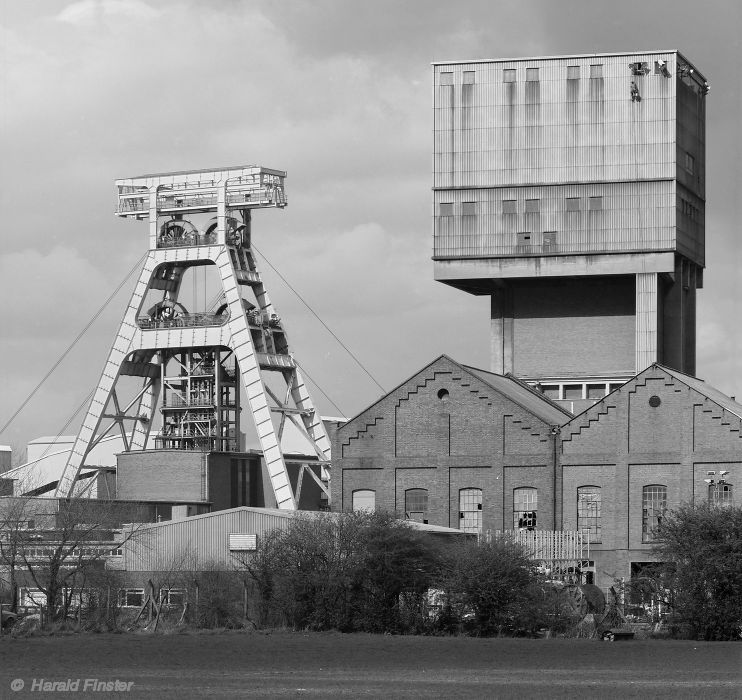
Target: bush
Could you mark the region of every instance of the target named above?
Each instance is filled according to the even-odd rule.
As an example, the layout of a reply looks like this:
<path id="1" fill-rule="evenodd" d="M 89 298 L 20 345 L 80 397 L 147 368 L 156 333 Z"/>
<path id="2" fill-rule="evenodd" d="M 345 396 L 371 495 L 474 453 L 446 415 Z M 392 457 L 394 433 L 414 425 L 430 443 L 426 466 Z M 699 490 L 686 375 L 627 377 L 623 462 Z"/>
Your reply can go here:
<path id="1" fill-rule="evenodd" d="M 742 507 L 720 507 L 708 504 L 694 506 L 686 505 L 671 513 L 662 522 L 656 548 L 666 565 L 657 574 L 658 586 L 667 589 L 670 604 L 673 609 L 672 625 L 678 632 L 690 630 L 692 636 L 710 640 L 737 639 L 742 631 Z"/>
<path id="2" fill-rule="evenodd" d="M 430 585 L 436 554 L 434 546 L 405 523 L 384 513 L 341 513 L 336 516 L 312 516 L 293 520 L 285 531 L 275 531 L 261 543 L 255 555 L 245 558 L 243 563 L 260 598 L 259 625 L 269 620 L 281 620 L 296 629 L 384 632 L 401 632 L 424 627 L 425 594 Z"/>
<path id="3" fill-rule="evenodd" d="M 535 564 L 521 546 L 507 539 L 503 538 L 480 544 L 469 542 L 461 545 L 452 550 L 447 557 L 439 584 L 444 593 L 444 603 L 438 620 L 443 629 L 451 629 L 452 621 L 459 621 L 465 631 L 482 636 L 527 633 L 541 625 L 541 617 L 532 615 L 533 607 L 539 602 L 540 590 L 535 585 L 538 581 Z"/>

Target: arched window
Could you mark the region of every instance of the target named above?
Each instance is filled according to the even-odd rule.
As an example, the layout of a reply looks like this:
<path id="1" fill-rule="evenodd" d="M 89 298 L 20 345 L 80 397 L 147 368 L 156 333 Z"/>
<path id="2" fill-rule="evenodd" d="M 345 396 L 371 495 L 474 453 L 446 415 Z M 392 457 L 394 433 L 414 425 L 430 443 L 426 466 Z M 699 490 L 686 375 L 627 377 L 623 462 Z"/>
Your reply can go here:
<path id="1" fill-rule="evenodd" d="M 375 511 L 375 506 L 376 492 L 373 490 L 355 490 L 352 495 L 352 507 L 353 511 L 368 511 L 372 512 Z"/>
<path id="2" fill-rule="evenodd" d="M 405 490 L 405 511 L 407 519 L 424 523 L 428 523 L 428 489 L 419 488 Z"/>
<path id="3" fill-rule="evenodd" d="M 721 507 L 733 506 L 733 485 L 725 482 L 718 482 L 709 485 L 709 502 L 714 505 Z"/>
<path id="4" fill-rule="evenodd" d="M 591 542 L 601 542 L 601 488 L 596 486 L 583 486 L 577 488 L 577 524 L 578 530 L 589 530 L 589 538 Z"/>
<path id="5" fill-rule="evenodd" d="M 478 488 L 467 488 L 459 490 L 459 529 L 468 532 L 481 534 L 482 530 L 482 490 Z"/>
<path id="6" fill-rule="evenodd" d="M 530 487 L 522 487 L 514 489 L 513 494 L 513 525 L 514 529 L 520 529 L 535 530 L 537 521 L 537 489 Z"/>
<path id="7" fill-rule="evenodd" d="M 642 542 L 650 542 L 655 539 L 667 509 L 667 487 L 664 485 L 650 485 L 643 487 L 642 502 Z"/>

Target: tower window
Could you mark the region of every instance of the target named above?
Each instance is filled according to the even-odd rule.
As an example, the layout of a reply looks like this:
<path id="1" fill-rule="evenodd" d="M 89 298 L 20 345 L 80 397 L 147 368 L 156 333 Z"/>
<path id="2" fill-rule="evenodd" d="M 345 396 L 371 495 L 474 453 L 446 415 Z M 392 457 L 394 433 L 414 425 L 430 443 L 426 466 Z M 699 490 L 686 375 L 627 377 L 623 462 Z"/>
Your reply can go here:
<path id="1" fill-rule="evenodd" d="M 516 81 L 516 69 L 503 69 L 503 83 L 512 83 Z"/>
<path id="2" fill-rule="evenodd" d="M 693 156 L 689 153 L 685 152 L 684 157 L 683 163 L 685 170 L 692 174 L 694 173 L 695 169 L 695 160 Z"/>
<path id="3" fill-rule="evenodd" d="M 540 199 L 525 199 L 525 213 L 536 213 L 540 211 Z"/>
<path id="4" fill-rule="evenodd" d="M 473 84 L 475 83 L 475 71 L 463 71 L 463 81 L 462 81 L 464 85 Z"/>
<path id="5" fill-rule="evenodd" d="M 549 398 L 553 400 L 560 400 L 560 386 L 555 384 L 554 385 L 546 384 L 541 386 L 541 390 L 544 395 Z"/>
<path id="6" fill-rule="evenodd" d="M 513 494 L 513 523 L 514 529 L 520 529 L 535 530 L 537 522 L 537 489 L 530 487 L 522 487 L 514 489 Z"/>
<path id="7" fill-rule="evenodd" d="M 543 234 L 543 250 L 548 252 L 556 250 L 557 242 L 557 232 L 553 231 L 544 231 Z"/>
<path id="8" fill-rule="evenodd" d="M 535 82 L 539 80 L 539 68 L 526 68 L 526 82 Z"/>
<path id="9" fill-rule="evenodd" d="M 424 523 L 428 523 L 428 489 L 419 488 L 405 490 L 405 511 L 407 519 Z"/>
<path id="10" fill-rule="evenodd" d="M 445 203 L 439 203 L 439 215 L 442 217 L 449 217 L 453 216 L 454 210 L 453 212 L 454 205 L 450 201 Z"/>
<path id="11" fill-rule="evenodd" d="M 503 214 L 517 214 L 517 200 L 503 200 L 502 204 L 503 208 Z"/>
<path id="12" fill-rule="evenodd" d="M 465 216 L 471 216 L 476 215 L 477 211 L 477 202 L 462 202 L 462 214 Z"/>
<path id="13" fill-rule="evenodd" d="M 453 77 L 453 72 L 440 72 L 439 85 L 453 85 L 454 82 Z"/>
<path id="14" fill-rule="evenodd" d="M 567 80 L 576 80 L 580 78 L 580 67 L 577 65 L 573 66 L 567 66 Z"/>
<path id="15" fill-rule="evenodd" d="M 586 392 L 588 399 L 598 400 L 604 397 L 606 393 L 605 388 L 605 384 L 588 384 Z"/>
<path id="16" fill-rule="evenodd" d="M 579 211 L 580 207 L 580 199 L 577 197 L 566 198 L 566 211 Z"/>
<path id="17" fill-rule="evenodd" d="M 583 397 L 583 384 L 568 384 L 563 386 L 563 396 L 564 400 L 581 400 Z"/>
<path id="18" fill-rule="evenodd" d="M 590 79 L 603 79 L 603 64 L 592 64 L 590 67 Z"/>
<path id="19" fill-rule="evenodd" d="M 603 210 L 603 200 L 602 196 L 593 196 L 589 198 L 589 210 L 594 211 Z"/>

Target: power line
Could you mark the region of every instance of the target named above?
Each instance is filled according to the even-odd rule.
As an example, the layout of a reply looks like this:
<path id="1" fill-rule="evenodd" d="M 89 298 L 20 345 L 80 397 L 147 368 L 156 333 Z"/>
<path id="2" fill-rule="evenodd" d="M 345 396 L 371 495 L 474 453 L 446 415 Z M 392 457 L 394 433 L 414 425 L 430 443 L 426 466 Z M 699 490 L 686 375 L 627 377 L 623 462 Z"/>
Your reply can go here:
<path id="1" fill-rule="evenodd" d="M 362 363 L 326 324 L 313 309 L 280 273 L 266 257 L 263 253 L 258 250 L 253 243 L 250 247 L 257 252 L 265 261 L 284 283 L 299 299 L 340 345 L 344 349 L 379 388 L 383 395 L 387 393 L 384 388 L 366 368 Z"/>
<path id="2" fill-rule="evenodd" d="M 346 415 L 321 387 L 308 373 L 299 363 L 294 357 L 295 364 L 301 369 L 303 373 L 315 386 L 320 392 L 332 405 L 336 409 L 340 415 L 344 416 Z"/>
<path id="3" fill-rule="evenodd" d="M 99 309 L 92 317 L 60 357 L 27 397 L 6 423 L 0 429 L 0 435 L 4 432 L 18 415 L 30 401 L 36 393 L 57 368 L 102 313 L 108 305 L 121 289 L 129 278 L 144 260 L 148 253 L 144 253 L 122 280 L 113 292 Z"/>

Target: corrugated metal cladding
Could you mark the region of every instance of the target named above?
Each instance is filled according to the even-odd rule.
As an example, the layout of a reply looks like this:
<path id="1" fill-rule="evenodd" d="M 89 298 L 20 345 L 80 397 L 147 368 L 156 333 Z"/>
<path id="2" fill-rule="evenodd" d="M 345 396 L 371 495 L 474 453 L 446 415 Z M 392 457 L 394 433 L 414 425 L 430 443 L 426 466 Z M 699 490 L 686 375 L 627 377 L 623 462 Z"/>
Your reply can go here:
<path id="1" fill-rule="evenodd" d="M 551 254 L 673 250 L 676 244 L 675 231 L 677 205 L 674 182 L 670 181 L 650 181 L 601 184 L 438 191 L 434 192 L 434 255 L 438 257 L 497 256 L 533 254 Z M 439 216 L 440 206 L 451 203 L 452 216 Z M 531 233 L 527 246 L 520 239 L 522 233 Z M 465 202 L 468 210 L 475 214 L 464 215 Z"/>
<path id="2" fill-rule="evenodd" d="M 644 178 L 674 178 L 676 174 L 676 53 L 475 63 L 434 67 L 434 123 L 435 139 L 434 187 L 489 186 Z M 646 62 L 650 73 L 632 76 L 629 63 Z M 666 60 L 671 78 L 654 72 L 655 60 Z M 440 72 L 452 73 L 453 85 L 440 85 Z M 602 78 L 590 78 L 591 65 L 602 65 Z M 474 73 L 474 84 L 462 84 L 463 72 Z M 580 79 L 567 79 L 569 66 L 578 68 Z M 505 70 L 515 70 L 515 81 L 505 82 Z M 631 99 L 632 82 L 636 85 L 641 100 Z M 538 80 L 533 79 L 536 67 Z"/>
<path id="3" fill-rule="evenodd" d="M 127 571 L 156 571 L 181 569 L 190 570 L 199 570 L 212 563 L 228 567 L 234 565 L 234 559 L 230 551 L 230 535 L 241 534 L 263 536 L 272 530 L 287 528 L 291 517 L 270 512 L 241 508 L 144 527 L 135 533 L 134 537 L 124 545 L 124 566 Z"/>
<path id="4" fill-rule="evenodd" d="M 686 61 L 674 51 L 614 56 L 590 56 L 434 65 L 434 257 L 464 257 L 674 250 L 704 265 L 704 219 L 705 101 L 699 84 L 678 70 Z M 578 205 L 567 206 L 567 198 L 580 198 Z M 668 75 L 654 62 L 664 59 Z M 642 64 L 637 75 L 629 64 Z"/>

